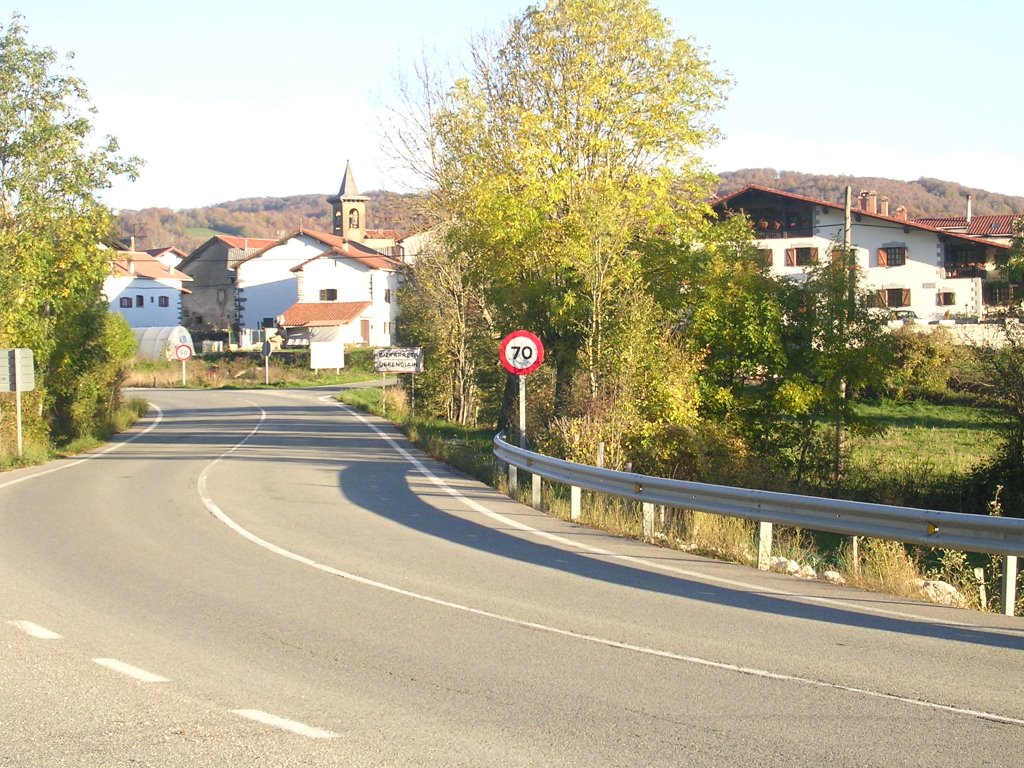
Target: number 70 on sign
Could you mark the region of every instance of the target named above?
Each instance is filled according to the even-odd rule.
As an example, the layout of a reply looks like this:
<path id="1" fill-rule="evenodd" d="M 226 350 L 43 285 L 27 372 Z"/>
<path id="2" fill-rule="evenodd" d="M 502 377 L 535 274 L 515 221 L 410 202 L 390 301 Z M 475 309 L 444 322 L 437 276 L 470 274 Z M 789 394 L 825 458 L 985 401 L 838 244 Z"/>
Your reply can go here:
<path id="1" fill-rule="evenodd" d="M 501 342 L 499 353 L 500 362 L 509 373 L 522 376 L 530 374 L 539 368 L 544 359 L 544 348 L 539 338 L 533 333 L 523 330 L 517 330 L 507 335 Z"/>

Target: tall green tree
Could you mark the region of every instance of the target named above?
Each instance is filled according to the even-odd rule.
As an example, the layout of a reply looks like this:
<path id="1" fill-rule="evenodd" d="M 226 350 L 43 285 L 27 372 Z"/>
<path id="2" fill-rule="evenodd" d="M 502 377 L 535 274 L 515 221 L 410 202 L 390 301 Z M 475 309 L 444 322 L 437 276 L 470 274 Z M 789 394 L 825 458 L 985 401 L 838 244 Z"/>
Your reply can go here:
<path id="1" fill-rule="evenodd" d="M 811 453 L 827 444 L 831 447 L 827 478 L 833 485 L 841 481 L 843 470 L 842 440 L 845 430 L 856 423 L 851 396 L 890 365 L 892 356 L 891 338 L 884 331 L 884 318 L 872 310 L 872 294 L 863 284 L 863 274 L 857 263 L 855 250 L 834 245 L 824 262 L 809 271 L 805 280 L 789 284 L 786 321 L 783 325 L 788 358 L 786 382 L 779 392 L 779 403 L 800 425 L 797 482 L 803 481 Z M 831 439 L 823 439 L 819 426 L 823 423 L 830 425 Z"/>
<path id="2" fill-rule="evenodd" d="M 643 280 L 645 251 L 637 247 L 648 232 L 685 239 L 703 222 L 704 203 L 714 189 L 714 179 L 702 165 L 699 152 L 718 136 L 708 117 L 719 106 L 726 79 L 714 73 L 702 51 L 692 41 L 675 37 L 667 20 L 643 0 L 551 0 L 516 17 L 500 35 L 475 41 L 470 72 L 445 90 L 427 87 L 419 122 L 428 135 L 403 143 L 429 166 L 428 176 L 453 222 L 453 250 L 471 257 L 501 332 L 524 326 L 540 334 L 556 372 L 556 402 L 564 409 L 573 405 L 572 385 L 581 369 L 589 398 L 596 397 L 605 378 L 614 376 L 614 337 L 622 332 L 623 302 Z"/>
<path id="3" fill-rule="evenodd" d="M 124 355 L 123 334 L 110 329 L 100 289 L 110 264 L 100 245 L 112 232 L 112 213 L 96 196 L 119 174 L 134 175 L 137 160 L 119 158 L 117 142 L 111 137 L 96 142 L 90 119 L 92 112 L 84 84 L 61 64 L 53 49 L 30 46 L 21 17 L 15 14 L 0 36 L 0 347 L 31 347 L 36 358 L 41 417 L 48 431 L 57 438 L 70 437 L 95 425 L 107 403 L 113 402 L 112 393 L 80 386 L 84 378 L 95 378 L 96 371 L 111 364 L 110 355 Z"/>

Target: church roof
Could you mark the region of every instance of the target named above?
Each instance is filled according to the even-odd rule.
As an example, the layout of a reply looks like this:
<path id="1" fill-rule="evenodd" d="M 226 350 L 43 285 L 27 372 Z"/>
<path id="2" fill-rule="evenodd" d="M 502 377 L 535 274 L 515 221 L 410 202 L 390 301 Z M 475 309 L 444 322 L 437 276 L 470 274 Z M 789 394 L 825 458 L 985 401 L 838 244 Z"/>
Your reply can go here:
<path id="1" fill-rule="evenodd" d="M 344 176 L 338 194 L 332 198 L 328 198 L 328 202 L 332 202 L 341 200 L 358 201 L 365 201 L 370 199 L 359 194 L 351 168 L 350 162 L 347 161 Z"/>

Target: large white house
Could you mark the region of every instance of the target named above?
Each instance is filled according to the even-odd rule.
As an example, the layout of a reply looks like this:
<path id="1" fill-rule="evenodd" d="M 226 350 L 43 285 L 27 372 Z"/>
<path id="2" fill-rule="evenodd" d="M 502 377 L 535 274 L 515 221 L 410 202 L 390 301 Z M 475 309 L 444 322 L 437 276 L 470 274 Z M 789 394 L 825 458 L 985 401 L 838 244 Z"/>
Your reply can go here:
<path id="1" fill-rule="evenodd" d="M 959 318 L 984 318 L 1005 313 L 1012 296 L 1011 287 L 997 264 L 997 255 L 1010 249 L 1009 242 L 983 238 L 910 220 L 902 205 L 890 216 L 888 200 L 866 191 L 855 201 L 851 218 L 851 241 L 867 288 L 875 292 L 879 306 L 911 311 L 925 321 Z M 800 278 L 810 266 L 826 259 L 831 250 L 844 242 L 845 205 L 750 184 L 745 188 L 712 203 L 717 214 L 745 213 L 753 225 L 756 242 L 776 275 Z"/>
<path id="2" fill-rule="evenodd" d="M 181 295 L 187 291 L 183 284 L 193 279 L 178 270 L 167 260 L 144 251 L 115 251 L 111 260 L 111 270 L 104 282 L 103 293 L 109 304 L 110 311 L 120 313 L 133 328 L 179 326 L 181 314 Z"/>

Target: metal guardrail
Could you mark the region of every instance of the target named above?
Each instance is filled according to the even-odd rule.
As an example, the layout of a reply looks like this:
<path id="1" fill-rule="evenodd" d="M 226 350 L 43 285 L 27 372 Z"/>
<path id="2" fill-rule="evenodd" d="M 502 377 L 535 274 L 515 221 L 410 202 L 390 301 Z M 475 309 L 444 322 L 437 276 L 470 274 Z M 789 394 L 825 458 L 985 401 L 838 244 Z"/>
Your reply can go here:
<path id="1" fill-rule="evenodd" d="M 929 547 L 1005 556 L 1003 572 L 1006 576 L 1010 611 L 1015 593 L 1016 558 L 1024 554 L 1024 519 L 978 515 L 748 489 L 661 478 L 579 464 L 546 456 L 510 445 L 500 433 L 494 439 L 494 456 L 508 465 L 531 473 L 535 479 L 535 506 L 539 501 L 538 478 L 567 485 L 574 489 L 584 489 L 645 503 L 743 518 L 761 523 L 773 523 L 819 531 L 892 540 Z"/>

